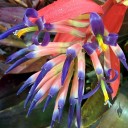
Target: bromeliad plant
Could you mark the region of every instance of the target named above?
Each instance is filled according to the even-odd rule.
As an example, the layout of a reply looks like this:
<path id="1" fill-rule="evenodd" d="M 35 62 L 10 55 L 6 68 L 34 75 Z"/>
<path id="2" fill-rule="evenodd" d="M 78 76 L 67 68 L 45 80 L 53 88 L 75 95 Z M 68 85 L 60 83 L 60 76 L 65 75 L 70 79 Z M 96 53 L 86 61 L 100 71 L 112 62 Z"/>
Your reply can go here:
<path id="1" fill-rule="evenodd" d="M 19 37 L 19 38 L 23 35 L 28 32 L 34 32 L 32 39 L 33 44 L 32 45 L 18 51 L 7 58 L 7 63 L 15 61 L 8 69 L 5 73 L 8 73 L 19 65 L 31 59 L 38 58 L 45 56 L 50 56 L 49 60 L 42 66 L 41 70 L 31 76 L 26 80 L 17 93 L 19 95 L 22 91 L 31 86 L 30 90 L 24 104 L 25 108 L 30 101 L 30 105 L 27 116 L 29 115 L 34 108 L 46 98 L 43 110 L 44 111 L 53 97 L 57 94 L 57 96 L 54 109 L 51 123 L 51 127 L 53 127 L 54 123 L 58 118 L 59 123 L 60 122 L 62 115 L 63 110 L 67 96 L 70 85 L 71 88 L 69 100 L 70 108 L 69 106 L 68 127 L 70 128 L 71 126 L 75 108 L 76 108 L 77 127 L 80 128 L 81 124 L 81 106 L 82 100 L 90 97 L 94 94 L 100 89 L 102 90 L 104 97 L 105 106 L 107 103 L 109 107 L 112 105 L 109 100 L 109 93 L 113 99 L 116 94 L 117 90 L 114 90 L 113 86 L 111 86 L 112 83 L 119 80 L 119 72 L 111 64 L 111 53 L 114 53 L 115 57 L 119 59 L 128 70 L 128 67 L 125 56 L 123 52 L 117 43 L 118 35 L 114 33 L 109 33 L 105 28 L 103 23 L 102 18 L 99 14 L 103 14 L 101 7 L 91 1 L 75 0 L 58 0 L 58 1 L 38 11 L 30 8 L 26 10 L 23 21 L 20 25 L 15 26 L 4 33 L 0 35 L 0 39 L 4 39 L 9 35 L 13 33 Z M 96 87 L 92 90 L 86 94 L 84 94 L 86 70 L 86 54 L 89 55 L 95 70 L 97 77 L 98 81 Z M 50 32 L 57 32 L 55 39 L 51 43 L 50 38 Z M 44 36 L 41 42 L 39 40 L 39 36 L 41 32 L 44 32 Z M 104 57 L 103 62 L 101 64 L 99 57 L 102 53 Z"/>

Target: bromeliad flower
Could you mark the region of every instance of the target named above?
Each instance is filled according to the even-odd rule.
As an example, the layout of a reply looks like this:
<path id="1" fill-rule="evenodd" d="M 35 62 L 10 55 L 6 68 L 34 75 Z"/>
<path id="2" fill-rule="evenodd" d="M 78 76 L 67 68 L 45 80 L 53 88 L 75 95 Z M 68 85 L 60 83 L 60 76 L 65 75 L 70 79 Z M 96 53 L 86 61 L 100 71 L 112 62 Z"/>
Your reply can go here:
<path id="1" fill-rule="evenodd" d="M 111 60 L 112 57 L 114 57 L 115 60 L 117 60 L 116 62 L 118 63 L 118 61 L 119 60 L 115 59 L 117 57 L 122 63 L 125 67 L 127 69 L 128 69 L 128 65 L 127 65 L 125 56 L 119 45 L 117 43 L 118 35 L 114 33 L 112 33 L 108 34 L 107 30 L 104 27 L 103 22 L 101 18 L 98 14 L 94 13 L 91 13 L 90 18 L 90 24 L 93 32 L 95 36 L 95 43 L 99 45 L 99 47 L 101 54 L 103 51 L 104 55 L 104 70 L 107 77 L 108 75 L 107 73 L 109 69 L 114 68 L 112 63 L 110 62 L 114 60 Z M 116 82 L 113 87 L 112 83 L 113 84 L 112 82 L 111 84 L 114 91 L 112 94 L 113 99 L 117 93 L 117 91 L 118 89 L 117 90 L 115 86 Z M 119 66 L 119 65 L 115 65 L 115 67 L 118 67 L 118 68 L 115 69 L 119 69 Z M 111 77 L 114 77 L 114 73 L 113 72 Z M 116 87 L 118 88 L 118 86 Z M 114 54 L 116 55 L 113 55 Z M 119 73 L 119 70 L 118 71 Z"/>
<path id="2" fill-rule="evenodd" d="M 109 101 L 109 97 L 108 93 L 112 94 L 113 92 L 112 87 L 107 83 L 111 83 L 117 79 L 118 73 L 115 69 L 111 68 L 110 61 L 111 63 L 109 50 L 111 49 L 119 58 L 126 68 L 127 68 L 125 57 L 122 51 L 116 42 L 118 37 L 117 34 L 110 34 L 106 37 L 104 31 L 104 26 L 100 16 L 96 13 L 102 13 L 100 6 L 98 6 L 91 1 L 75 0 L 60 0 L 38 11 L 31 9 L 27 9 L 23 19 L 23 23 L 9 30 L 0 36 L 1 40 L 6 37 L 13 32 L 19 37 L 28 32 L 35 32 L 33 36 L 32 40 L 34 44 L 15 53 L 9 57 L 8 56 L 7 63 L 15 61 L 8 69 L 5 73 L 8 73 L 19 65 L 31 59 L 40 58 L 46 56 L 50 56 L 49 60 L 42 66 L 41 70 L 29 77 L 24 83 L 17 93 L 18 95 L 24 90 L 28 87 L 31 87 L 27 97 L 24 104 L 25 108 L 30 101 L 30 105 L 27 116 L 31 113 L 34 108 L 46 98 L 45 105 L 44 103 L 43 111 L 46 109 L 49 103 L 55 95 L 57 95 L 51 123 L 52 128 L 56 120 L 60 121 L 62 116 L 63 110 L 66 100 L 69 88 L 70 87 L 71 89 L 69 101 L 70 105 L 69 110 L 68 123 L 68 127 L 71 128 L 72 121 L 76 107 L 76 116 L 77 124 L 78 128 L 80 128 L 81 124 L 81 104 L 83 99 L 87 99 L 95 93 L 101 88 L 103 92 L 105 100 L 105 104 L 112 105 Z M 87 94 L 84 94 L 85 84 L 85 77 L 86 65 L 85 52 L 82 50 L 85 49 L 86 53 L 90 56 L 97 76 L 98 82 L 97 86 Z M 97 49 L 104 53 L 104 69 L 102 66 L 98 57 Z M 51 43 L 49 33 L 51 32 L 55 32 L 59 33 Z M 39 43 L 39 36 L 42 31 L 45 32 L 43 40 Z M 91 26 L 94 36 L 90 33 L 90 26 Z M 91 39 L 94 41 L 91 43 L 85 42 Z M 115 73 L 112 77 L 111 73 Z M 90 22 L 89 19 L 89 12 L 90 14 Z M 119 50 L 119 52 L 116 51 Z"/>
<path id="3" fill-rule="evenodd" d="M 111 49 L 114 53 L 119 59 L 125 67 L 127 69 L 128 69 L 128 65 L 127 65 L 125 56 L 123 52 L 117 43 L 118 34 L 110 34 L 107 36 L 105 36 L 104 27 L 103 22 L 100 16 L 96 13 L 91 13 L 90 16 L 90 23 L 93 33 L 95 36 L 95 38 L 92 43 L 85 43 L 83 46 L 83 47 L 90 57 L 92 61 L 94 67 L 98 80 L 98 82 L 101 86 L 102 92 L 103 90 L 105 104 L 109 104 L 107 105 L 111 106 L 109 99 L 108 92 L 111 92 L 112 97 L 113 95 L 113 87 L 111 90 L 110 88 L 112 87 L 108 85 L 107 86 L 107 82 L 109 82 L 111 86 L 111 83 L 111 82 L 115 81 L 118 77 L 118 72 L 113 68 L 115 67 L 111 68 L 111 56 L 110 51 Z M 97 49 L 100 49 L 100 53 L 104 53 L 104 71 L 99 60 L 98 55 Z M 109 78 L 109 80 L 106 80 L 104 76 L 104 72 L 107 78 Z M 92 90 L 92 94 L 95 92 L 96 88 L 93 93 L 93 91 Z M 83 97 L 86 98 L 86 95 Z M 91 95 L 91 93 L 88 94 Z"/>
<path id="4" fill-rule="evenodd" d="M 102 13 L 101 7 L 97 5 L 91 1 L 86 1 L 80 0 L 79 2 L 74 0 L 66 1 L 60 0 L 56 2 L 41 10 L 37 11 L 33 9 L 27 9 L 23 19 L 23 23 L 12 28 L 7 31 L 1 35 L 0 34 L 0 39 L 6 38 L 12 32 L 19 37 L 23 35 L 28 32 L 35 32 L 33 36 L 32 40 L 34 44 L 15 53 L 9 57 L 8 56 L 7 63 L 15 61 L 8 69 L 5 73 L 8 73 L 22 63 L 26 62 L 30 59 L 39 58 L 50 55 L 51 59 L 45 63 L 42 67 L 40 71 L 34 74 L 27 79 L 23 85 L 19 90 L 17 94 L 19 94 L 25 89 L 29 86 L 32 86 L 27 97 L 24 104 L 25 108 L 31 100 L 31 103 L 28 112 L 28 116 L 34 108 L 41 102 L 46 98 L 46 101 L 43 110 L 44 111 L 48 105 L 51 99 L 58 93 L 52 118 L 51 127 L 53 127 L 54 122 L 58 119 L 60 122 L 65 103 L 72 77 L 73 79 L 71 88 L 70 99 L 70 105 L 68 123 L 68 127 L 70 128 L 71 126 L 75 108 L 76 107 L 77 122 L 78 128 L 80 128 L 81 122 L 81 108 L 82 96 L 84 92 L 85 80 L 85 57 L 82 51 L 82 47 L 85 37 L 85 33 L 80 30 L 87 28 L 89 25 L 88 15 L 83 14 L 88 13 L 94 11 Z M 49 32 L 53 32 L 66 33 L 70 34 L 63 43 L 61 39 L 51 42 L 50 39 Z M 39 34 L 43 31 L 46 33 L 41 43 L 38 40 Z M 66 34 L 62 34 L 64 39 Z M 69 40 L 71 36 L 73 40 Z M 53 7 L 57 9 L 54 11 Z"/>
<path id="5" fill-rule="evenodd" d="M 99 85 L 100 85 L 103 92 L 104 96 L 105 105 L 108 104 L 110 108 L 111 104 L 109 100 L 109 96 L 108 93 L 112 94 L 113 92 L 113 91 L 110 85 L 107 85 L 107 83 L 110 83 L 116 80 L 118 76 L 118 73 L 115 69 L 114 72 L 115 74 L 113 78 L 111 80 L 110 77 L 112 69 L 108 69 L 107 72 L 105 72 L 106 73 L 108 78 L 110 79 L 108 81 L 106 78 L 105 80 L 104 71 L 98 57 L 96 50 L 98 47 L 99 46 L 95 43 L 87 43 L 83 45 L 83 47 L 86 51 L 87 53 L 90 57 L 94 67 L 98 80 L 98 84 L 96 88 L 90 92 L 88 93 L 90 94 L 84 94 L 86 95 L 82 97 L 85 99 L 87 98 L 87 96 L 93 95 L 98 89 L 99 87 L 100 89 Z"/>

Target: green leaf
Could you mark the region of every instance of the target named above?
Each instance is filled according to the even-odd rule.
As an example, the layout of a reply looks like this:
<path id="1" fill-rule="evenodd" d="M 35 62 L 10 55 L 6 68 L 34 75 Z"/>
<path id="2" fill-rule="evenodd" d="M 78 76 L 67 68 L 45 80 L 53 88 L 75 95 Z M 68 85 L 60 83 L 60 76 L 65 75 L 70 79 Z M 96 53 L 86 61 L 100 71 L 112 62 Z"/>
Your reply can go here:
<path id="1" fill-rule="evenodd" d="M 102 115 L 108 108 L 108 106 L 105 106 L 104 103 L 104 97 L 101 90 L 98 90 L 96 93 L 85 102 L 82 108 L 82 128 L 84 128 L 88 127 L 98 120 Z M 94 82 L 93 85 L 94 87 Z"/>
<path id="2" fill-rule="evenodd" d="M 127 79 L 125 79 L 127 80 L 123 79 L 121 89 L 120 87 L 120 92 L 112 107 L 105 113 L 104 113 L 102 117 L 98 122 L 97 126 L 96 127 L 100 128 L 104 127 L 102 128 L 127 128 L 128 124 L 128 113 L 127 115 L 128 111 L 128 92 L 127 94 L 128 90 L 128 83 Z"/>
<path id="3" fill-rule="evenodd" d="M 44 112 L 41 111 L 42 107 L 42 104 L 38 105 L 40 106 L 36 108 L 28 118 L 26 117 L 27 109 L 26 111 L 23 107 L 23 102 L 21 102 L 21 103 L 17 105 L 4 110 L 0 111 L 0 127 L 3 128 L 42 128 L 40 127 L 45 128 L 50 125 L 52 113 L 54 104 L 54 100 L 51 101 L 49 105 L 50 107 Z"/>

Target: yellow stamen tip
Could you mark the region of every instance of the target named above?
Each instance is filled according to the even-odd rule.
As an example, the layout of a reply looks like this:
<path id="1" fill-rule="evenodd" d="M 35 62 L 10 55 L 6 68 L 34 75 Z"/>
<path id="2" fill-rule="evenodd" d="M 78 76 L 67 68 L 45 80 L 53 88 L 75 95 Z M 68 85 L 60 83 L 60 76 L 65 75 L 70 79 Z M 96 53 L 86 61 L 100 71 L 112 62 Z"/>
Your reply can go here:
<path id="1" fill-rule="evenodd" d="M 34 27 L 29 27 L 19 30 L 15 31 L 14 35 L 17 35 L 19 38 L 26 33 L 29 32 L 37 31 L 38 29 L 38 27 L 36 26 L 32 26 Z"/>
<path id="2" fill-rule="evenodd" d="M 108 103 L 109 99 L 109 98 L 106 88 L 105 83 L 102 79 L 101 82 L 101 88 L 103 92 L 104 98 L 105 103 Z"/>
<path id="3" fill-rule="evenodd" d="M 100 47 L 103 51 L 105 51 L 109 48 L 108 47 L 105 43 L 104 45 L 103 39 L 101 35 L 97 35 L 97 37 L 96 37 Z"/>

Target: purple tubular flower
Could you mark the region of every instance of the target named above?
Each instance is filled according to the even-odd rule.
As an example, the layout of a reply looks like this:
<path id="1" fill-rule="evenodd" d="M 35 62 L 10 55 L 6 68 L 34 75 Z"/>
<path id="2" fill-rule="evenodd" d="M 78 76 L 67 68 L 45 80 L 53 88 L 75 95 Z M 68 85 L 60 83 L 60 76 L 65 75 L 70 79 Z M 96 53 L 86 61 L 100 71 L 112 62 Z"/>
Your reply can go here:
<path id="1" fill-rule="evenodd" d="M 80 128 L 81 124 L 81 104 L 77 103 L 76 106 L 76 112 L 77 124 L 77 128 Z"/>
<path id="2" fill-rule="evenodd" d="M 39 93 L 35 95 L 33 100 L 29 108 L 27 116 L 28 115 L 29 115 L 34 108 L 37 102 L 42 98 L 43 94 L 44 93 L 39 92 L 41 93 Z"/>
<path id="3" fill-rule="evenodd" d="M 28 93 L 27 98 L 26 98 L 24 103 L 24 107 L 25 109 L 28 103 L 32 98 L 33 94 Z M 32 88 L 32 87 L 31 86 L 31 88 Z"/>
<path id="4" fill-rule="evenodd" d="M 33 51 L 25 55 L 28 59 L 36 58 L 36 54 L 34 54 L 38 51 Z"/>
<path id="5" fill-rule="evenodd" d="M 38 37 L 39 37 L 40 32 L 38 30 L 37 33 L 36 31 L 32 37 L 32 41 L 35 45 L 39 45 Z"/>
<path id="6" fill-rule="evenodd" d="M 49 94 L 46 100 L 43 108 L 43 112 L 44 112 L 50 102 L 52 98 L 51 94 L 50 96 Z"/>
<path id="7" fill-rule="evenodd" d="M 34 80 L 32 76 L 30 76 L 24 83 L 20 88 L 17 93 L 17 95 L 18 95 L 24 91 L 27 87 L 31 86 L 34 82 Z"/>
<path id="8" fill-rule="evenodd" d="M 41 17 L 37 19 L 36 23 L 39 29 L 39 31 L 44 30 L 44 26 L 45 28 L 44 23 L 45 25 L 44 17 Z"/>
<path id="9" fill-rule="evenodd" d="M 61 84 L 63 85 L 67 75 L 70 65 L 72 61 L 76 56 L 76 53 L 74 49 L 67 49 L 67 53 L 66 51 L 67 56 L 63 66 L 62 73 Z"/>
<path id="10" fill-rule="evenodd" d="M 54 88 L 56 87 L 53 88 L 52 86 L 51 88 L 48 95 L 52 96 L 51 97 L 55 96 L 57 92 L 58 92 L 60 88 Z"/>
<path id="11" fill-rule="evenodd" d="M 42 42 L 37 41 L 39 40 L 39 35 L 41 32 L 42 31 L 38 31 L 36 32 L 35 32 L 32 38 L 32 40 L 35 45 L 39 45 L 41 42 L 42 47 L 43 46 L 49 45 L 48 44 L 50 41 L 50 36 L 49 32 L 45 32 L 44 35 Z"/>
<path id="12" fill-rule="evenodd" d="M 9 63 L 16 59 L 20 56 L 24 55 L 30 51 L 28 48 L 24 48 L 14 53 L 7 58 L 6 63 Z"/>
<path id="13" fill-rule="evenodd" d="M 5 74 L 6 74 L 19 65 L 24 62 L 28 60 L 28 58 L 24 57 L 18 60 L 8 68 L 5 72 Z"/>
<path id="14" fill-rule="evenodd" d="M 44 26 L 44 28 L 48 31 L 52 30 L 53 29 L 53 25 L 49 23 L 45 23 Z"/>
<path id="15" fill-rule="evenodd" d="M 110 85 L 107 85 L 105 82 L 106 86 L 106 89 L 109 94 L 112 94 L 113 92 L 113 91 Z"/>
<path id="16" fill-rule="evenodd" d="M 23 18 L 23 22 L 25 25 L 26 26 L 33 26 L 34 25 L 29 19 L 29 17 L 36 18 L 38 17 L 38 14 L 36 10 L 32 8 L 28 8 L 25 13 Z"/>
<path id="17" fill-rule="evenodd" d="M 120 59 L 120 60 L 126 69 L 128 70 L 128 65 L 125 59 Z"/>
<path id="18" fill-rule="evenodd" d="M 51 122 L 50 128 L 53 128 L 54 126 L 55 121 L 53 119 Z M 56 116 L 55 120 L 57 118 Z"/>
<path id="19" fill-rule="evenodd" d="M 31 113 L 33 109 L 34 109 L 37 102 L 36 100 L 33 100 L 29 108 L 27 115 L 27 118 Z"/>
<path id="20" fill-rule="evenodd" d="M 51 124 L 50 126 L 52 126 L 49 128 L 53 128 L 55 121 L 58 117 L 58 113 L 60 112 L 56 111 L 53 113 Z"/>
<path id="21" fill-rule="evenodd" d="M 83 92 L 84 84 L 85 74 L 81 71 L 79 71 L 78 74 L 78 85 L 79 83 L 78 88 L 78 102 L 81 103 L 82 99 Z"/>
<path id="22" fill-rule="evenodd" d="M 70 98 L 70 104 L 68 118 L 68 128 L 71 128 L 71 126 L 74 114 L 75 107 L 76 103 L 76 99 L 72 98 Z"/>
<path id="23" fill-rule="evenodd" d="M 8 36 L 17 30 L 22 29 L 26 27 L 23 22 L 22 24 L 21 22 L 21 24 L 15 26 L 11 28 L 4 32 L 5 33 L 0 34 L 0 40 L 7 38 Z"/>
<path id="24" fill-rule="evenodd" d="M 97 42 L 91 42 L 93 43 L 88 42 L 86 43 L 82 46 L 84 48 L 88 55 L 90 55 L 99 47 Z"/>
<path id="25" fill-rule="evenodd" d="M 51 24 L 46 24 L 44 18 L 45 17 L 42 17 L 38 18 L 38 20 L 36 22 L 37 27 L 38 25 L 39 30 L 37 33 L 36 31 L 32 38 L 33 42 L 37 45 L 39 45 L 40 42 L 41 44 L 42 46 L 46 46 L 50 41 L 50 36 L 49 32 L 45 32 L 44 34 L 44 38 L 43 38 L 42 42 L 41 42 L 38 41 L 39 35 L 40 34 L 42 30 L 46 29 L 47 30 L 51 30 L 53 28 Z"/>
<path id="26" fill-rule="evenodd" d="M 100 83 L 98 83 L 96 87 L 92 90 L 86 94 L 82 96 L 82 99 L 86 99 L 90 97 L 96 93 L 99 89 L 100 87 Z"/>
<path id="27" fill-rule="evenodd" d="M 48 45 L 48 44 L 50 41 L 50 36 L 49 32 L 45 32 L 44 35 L 43 40 L 41 45 L 44 46 Z"/>
<path id="28" fill-rule="evenodd" d="M 60 122 L 62 115 L 63 110 L 65 103 L 65 99 L 61 99 L 58 101 L 58 105 L 59 113 L 58 118 L 59 122 Z"/>
<path id="29" fill-rule="evenodd" d="M 104 43 L 108 45 L 115 46 L 117 45 L 118 34 L 112 33 L 110 34 L 109 35 L 104 37 L 105 42 Z"/>
<path id="30" fill-rule="evenodd" d="M 46 107 L 47 107 L 51 100 L 56 94 L 59 90 L 59 88 L 52 88 L 52 86 L 50 90 L 47 98 L 43 108 L 43 113 L 45 111 Z"/>
<path id="31" fill-rule="evenodd" d="M 18 91 L 17 94 L 18 95 L 24 90 L 28 87 L 32 85 L 35 81 L 40 71 L 36 73 L 29 77 L 24 83 Z"/>
<path id="32" fill-rule="evenodd" d="M 62 73 L 61 84 L 63 85 L 67 75 L 70 65 L 73 59 L 71 56 L 67 56 L 63 66 Z"/>
<path id="33" fill-rule="evenodd" d="M 25 105 L 25 107 L 31 98 L 36 88 L 40 82 L 44 77 L 52 68 L 54 65 L 53 63 L 49 62 L 48 62 L 44 64 L 41 71 L 36 80 L 34 84 L 31 88 L 29 92 L 29 94 L 26 99 Z"/>
<path id="34" fill-rule="evenodd" d="M 63 108 L 65 107 L 60 107 L 62 108 L 57 108 L 59 109 L 58 122 L 60 123 L 62 116 L 63 112 Z"/>
<path id="35" fill-rule="evenodd" d="M 29 46 L 28 45 L 28 49 L 31 51 L 33 51 L 37 50 L 37 48 L 38 46 L 34 44 Z"/>
<path id="36" fill-rule="evenodd" d="M 115 54 L 119 59 L 126 69 L 128 70 L 128 64 L 127 64 L 125 55 L 119 45 L 118 44 L 115 46 L 111 46 L 112 49 Z"/>
<path id="37" fill-rule="evenodd" d="M 78 100 L 80 104 L 82 100 L 83 89 L 84 85 L 84 79 L 79 78 L 78 84 L 79 82 L 78 93 Z"/>
<path id="38" fill-rule="evenodd" d="M 96 37 L 98 34 L 103 35 L 104 33 L 104 25 L 102 20 L 100 16 L 96 13 L 91 13 L 90 16 L 90 24 L 93 32 Z"/>
<path id="39" fill-rule="evenodd" d="M 71 128 L 71 126 L 74 114 L 75 106 L 76 105 L 70 105 L 69 109 L 68 120 L 68 128 Z"/>
<path id="40" fill-rule="evenodd" d="M 121 62 L 128 71 L 128 65 L 126 61 L 126 59 L 124 53 L 118 56 L 118 57 Z"/>

